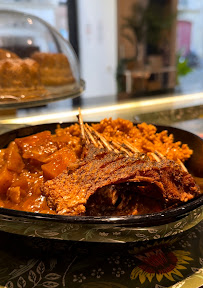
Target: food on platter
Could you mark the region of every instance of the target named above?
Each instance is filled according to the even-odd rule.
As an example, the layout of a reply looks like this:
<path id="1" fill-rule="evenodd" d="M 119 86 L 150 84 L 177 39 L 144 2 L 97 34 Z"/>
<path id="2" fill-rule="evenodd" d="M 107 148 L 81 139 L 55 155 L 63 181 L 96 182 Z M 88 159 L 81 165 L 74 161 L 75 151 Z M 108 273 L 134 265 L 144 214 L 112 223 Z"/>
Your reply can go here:
<path id="1" fill-rule="evenodd" d="M 173 135 L 168 135 L 167 131 L 157 132 L 155 126 L 144 123 L 135 125 L 130 121 L 122 119 L 105 119 L 98 123 L 89 125 L 82 122 L 80 114 L 79 122 L 65 128 L 57 127 L 54 134 L 47 130 L 42 132 L 21 138 L 17 138 L 9 144 L 7 148 L 0 150 L 0 206 L 8 208 L 34 212 L 70 215 L 98 216 L 121 215 L 138 215 L 166 210 L 184 203 L 201 195 L 200 189 L 193 178 L 188 172 L 184 165 L 184 161 L 188 159 L 193 152 L 187 145 L 179 142 L 174 142 Z"/>
<path id="2" fill-rule="evenodd" d="M 67 58 L 64 54 L 60 53 L 50 53 L 40 52 L 37 52 L 33 53 L 32 58 L 33 59 L 39 63 L 40 67 L 41 80 L 44 85 L 47 86 L 56 86 L 69 84 L 75 82 L 75 80 L 72 74 L 70 64 Z"/>
<path id="3" fill-rule="evenodd" d="M 46 94 L 46 90 L 41 84 L 40 76 L 39 71 L 39 64 L 35 61 L 31 59 L 21 59 L 15 58 L 17 59 L 12 59 L 0 60 L 0 95 L 10 95 L 23 98 L 28 97 L 38 96 Z"/>
<path id="4" fill-rule="evenodd" d="M 59 53 L 55 53 L 35 52 L 28 58 L 22 59 L 16 54 L 8 50 L 0 48 L 0 99 L 4 101 L 11 100 L 19 101 L 22 100 L 32 100 L 33 98 L 42 99 L 51 93 L 61 93 L 62 90 L 55 90 L 61 87 L 66 87 L 70 91 L 71 86 L 63 86 L 75 83 L 75 79 L 73 75 L 69 61 L 65 54 Z M 52 87 L 52 90 L 48 89 Z"/>

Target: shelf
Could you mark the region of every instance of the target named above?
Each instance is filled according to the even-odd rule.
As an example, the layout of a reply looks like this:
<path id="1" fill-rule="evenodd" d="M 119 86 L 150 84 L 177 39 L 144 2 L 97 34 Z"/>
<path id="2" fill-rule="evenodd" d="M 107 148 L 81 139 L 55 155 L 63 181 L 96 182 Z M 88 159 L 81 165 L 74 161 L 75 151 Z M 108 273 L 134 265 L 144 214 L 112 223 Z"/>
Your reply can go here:
<path id="1" fill-rule="evenodd" d="M 155 75 L 156 80 L 160 82 L 160 86 L 162 83 L 162 77 L 164 73 L 176 73 L 176 67 L 174 66 L 166 66 L 168 67 L 154 68 L 135 69 L 133 70 L 125 70 L 124 73 L 126 85 L 126 93 L 132 93 L 133 91 L 133 81 L 137 79 L 143 80 L 142 81 L 141 85 L 142 91 L 147 90 L 146 87 L 147 80 L 153 75 Z"/>

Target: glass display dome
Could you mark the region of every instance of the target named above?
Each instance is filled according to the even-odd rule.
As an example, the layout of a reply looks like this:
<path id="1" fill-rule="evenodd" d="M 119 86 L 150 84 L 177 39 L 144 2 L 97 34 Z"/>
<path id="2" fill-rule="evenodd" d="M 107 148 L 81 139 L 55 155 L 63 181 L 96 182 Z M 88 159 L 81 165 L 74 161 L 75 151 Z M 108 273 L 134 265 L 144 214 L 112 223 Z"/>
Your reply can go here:
<path id="1" fill-rule="evenodd" d="M 70 43 L 66 40 L 51 26 L 43 20 L 35 16 L 25 13 L 9 10 L 1 10 L 0 13 L 0 108 L 23 107 L 33 106 L 80 95 L 84 90 L 84 82 L 80 77 L 78 61 L 75 53 Z"/>

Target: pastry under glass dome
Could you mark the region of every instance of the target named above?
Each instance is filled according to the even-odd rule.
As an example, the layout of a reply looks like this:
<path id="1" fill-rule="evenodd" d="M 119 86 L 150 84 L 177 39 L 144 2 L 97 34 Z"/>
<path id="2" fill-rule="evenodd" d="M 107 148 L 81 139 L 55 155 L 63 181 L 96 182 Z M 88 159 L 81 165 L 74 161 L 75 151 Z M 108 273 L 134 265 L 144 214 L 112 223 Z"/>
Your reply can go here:
<path id="1" fill-rule="evenodd" d="M 84 90 L 84 82 L 80 77 L 79 67 L 77 57 L 70 43 L 62 37 L 60 33 L 46 22 L 38 17 L 29 14 L 11 10 L 1 10 L 0 13 L 0 108 L 18 108 L 34 106 L 44 104 L 52 101 L 56 101 L 80 95 Z"/>

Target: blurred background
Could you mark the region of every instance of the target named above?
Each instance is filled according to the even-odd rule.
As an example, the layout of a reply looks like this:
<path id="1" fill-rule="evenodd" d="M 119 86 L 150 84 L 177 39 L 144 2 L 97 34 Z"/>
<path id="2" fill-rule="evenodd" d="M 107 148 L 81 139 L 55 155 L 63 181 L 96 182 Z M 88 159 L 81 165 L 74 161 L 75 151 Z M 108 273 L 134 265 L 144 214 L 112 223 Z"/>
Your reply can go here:
<path id="1" fill-rule="evenodd" d="M 85 89 L 75 97 L 68 96 L 62 100 L 54 98 L 47 102 L 28 103 L 27 107 L 13 106 L 5 107 L 2 103 L 0 114 L 0 124 L 19 125 L 49 122 L 67 121 L 75 121 L 75 116 L 78 112 L 78 107 L 82 107 L 85 120 L 92 121 L 98 121 L 108 116 L 113 118 L 122 117 L 134 121 L 146 121 L 159 124 L 171 124 L 188 129 L 202 135 L 203 99 L 203 82 L 202 78 L 203 66 L 203 0 L 198 0 L 67 0 L 0 0 L 0 10 L 15 10 L 32 14 L 44 20 L 56 29 L 72 46 L 78 59 L 80 78 L 85 81 Z M 25 34 L 26 23 L 11 20 L 13 27 L 0 27 L 0 48 L 13 49 L 18 46 L 18 54 L 22 51 L 23 56 L 41 47 L 41 51 L 55 52 L 48 33 L 44 35 L 40 29 Z M 7 28 L 16 32 L 10 37 Z M 24 42 L 26 47 L 20 47 Z"/>
<path id="2" fill-rule="evenodd" d="M 172 91 L 191 92 L 202 90 L 203 82 L 201 78 L 203 51 L 203 1 L 197 0 L 122 0 L 21 0 L 0 1 L 0 9 L 13 9 L 30 13 L 43 19 L 55 27 L 64 38 L 70 41 L 79 59 L 81 76 L 86 82 L 86 90 L 83 97 L 93 97 L 118 94 L 123 95 L 127 94 L 134 95 L 148 95 Z M 0 46 L 12 46 L 11 41 L 22 42 L 21 24 L 16 23 L 19 27 L 19 32 L 15 39 L 6 38 L 6 31 L 1 30 Z M 32 34 L 33 46 L 39 40 Z"/>

